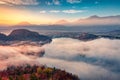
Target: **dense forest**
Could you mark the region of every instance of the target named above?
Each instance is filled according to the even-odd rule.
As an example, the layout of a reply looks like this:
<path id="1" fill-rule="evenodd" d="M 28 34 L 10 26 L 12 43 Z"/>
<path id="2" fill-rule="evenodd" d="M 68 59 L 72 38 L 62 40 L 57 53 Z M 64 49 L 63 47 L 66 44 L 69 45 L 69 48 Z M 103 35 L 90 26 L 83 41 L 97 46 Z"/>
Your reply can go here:
<path id="1" fill-rule="evenodd" d="M 24 66 L 11 66 L 6 69 L 7 70 L 0 71 L 0 80 L 80 80 L 77 76 L 72 74 L 73 73 L 67 73 L 66 71 L 54 68 L 52 68 L 44 66 L 39 66 L 35 65 L 29 66 L 31 65 L 26 65 Z"/>

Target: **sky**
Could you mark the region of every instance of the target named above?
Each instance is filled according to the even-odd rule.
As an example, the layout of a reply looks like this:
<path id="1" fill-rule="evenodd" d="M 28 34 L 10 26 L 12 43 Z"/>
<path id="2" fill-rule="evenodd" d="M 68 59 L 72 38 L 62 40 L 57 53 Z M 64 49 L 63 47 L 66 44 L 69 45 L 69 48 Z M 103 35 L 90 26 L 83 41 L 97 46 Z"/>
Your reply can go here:
<path id="1" fill-rule="evenodd" d="M 16 24 L 20 22 L 26 21 L 31 23 L 34 24 L 52 24 L 56 22 L 57 21 L 61 20 L 74 21 L 80 19 L 86 18 L 93 15 L 97 15 L 102 17 L 107 16 L 111 16 L 120 15 L 120 8 L 119 10 L 120 4 L 120 0 L 0 0 L 0 24 L 12 25 Z"/>

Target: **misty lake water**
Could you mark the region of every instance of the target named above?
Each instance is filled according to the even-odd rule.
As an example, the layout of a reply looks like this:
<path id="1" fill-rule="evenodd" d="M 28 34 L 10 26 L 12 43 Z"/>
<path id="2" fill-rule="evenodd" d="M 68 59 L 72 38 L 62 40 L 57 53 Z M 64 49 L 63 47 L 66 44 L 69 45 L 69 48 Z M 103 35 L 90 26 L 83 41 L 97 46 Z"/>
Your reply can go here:
<path id="1" fill-rule="evenodd" d="M 86 80 L 119 80 L 120 78 L 120 40 L 116 40 L 104 39 L 104 38 L 88 41 L 86 42 L 75 39 L 67 38 L 55 38 L 57 39 L 53 39 L 52 43 L 44 45 L 43 48 L 45 48 L 45 53 L 44 57 L 38 59 L 38 61 L 42 64 L 46 64 L 47 66 L 61 68 L 59 69 L 65 70 L 71 73 L 78 75 L 81 79 Z"/>
<path id="2" fill-rule="evenodd" d="M 119 80 L 120 78 L 120 40 L 115 40 L 117 39 L 112 40 L 103 38 L 98 39 L 89 41 L 81 41 L 76 39 L 66 38 L 55 38 L 57 39 L 53 39 L 53 40 L 50 44 L 46 44 L 42 46 L 39 46 L 41 45 L 35 43 L 35 45 L 31 42 L 28 44 L 24 44 L 22 42 L 4 46 L 0 45 L 0 70 L 6 69 L 7 66 L 12 65 L 32 64 L 38 64 L 46 65 L 50 67 L 55 67 L 77 75 L 79 76 L 81 80 Z M 37 55 L 44 50 L 45 50 L 45 53 L 43 57 L 41 57 L 35 56 Z M 33 55 L 28 55 L 26 54 L 31 53 L 35 55 Z M 22 45 L 20 45 L 21 43 L 22 43 Z"/>

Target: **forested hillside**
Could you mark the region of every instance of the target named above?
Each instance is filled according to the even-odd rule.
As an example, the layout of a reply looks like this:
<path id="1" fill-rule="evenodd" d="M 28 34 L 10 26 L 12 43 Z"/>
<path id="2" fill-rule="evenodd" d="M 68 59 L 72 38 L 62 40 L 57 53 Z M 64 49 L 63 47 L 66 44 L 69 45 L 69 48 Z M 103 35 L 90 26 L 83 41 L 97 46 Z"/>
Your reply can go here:
<path id="1" fill-rule="evenodd" d="M 0 72 L 0 80 L 78 80 L 80 79 L 76 76 L 70 73 L 68 73 L 65 71 L 63 71 L 59 69 L 42 66 L 38 66 L 34 65 L 33 66 L 27 65 L 25 66 L 16 66 L 18 67 L 13 66 L 9 67 L 5 70 Z"/>

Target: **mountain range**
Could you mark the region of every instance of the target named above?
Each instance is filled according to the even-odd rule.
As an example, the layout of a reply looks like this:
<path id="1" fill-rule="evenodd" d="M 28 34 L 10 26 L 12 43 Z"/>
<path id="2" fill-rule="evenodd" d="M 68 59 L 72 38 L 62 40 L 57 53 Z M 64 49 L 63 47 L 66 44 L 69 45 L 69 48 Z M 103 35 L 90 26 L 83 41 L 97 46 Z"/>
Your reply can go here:
<path id="1" fill-rule="evenodd" d="M 52 38 L 60 38 L 64 37 L 76 39 L 86 41 L 95 39 L 100 38 L 116 39 L 120 39 L 120 30 L 116 30 L 108 32 L 96 34 L 81 32 L 60 32 L 54 33 L 56 32 L 46 34 L 46 33 L 42 35 L 39 34 L 39 33 L 32 31 L 30 31 L 26 29 L 15 29 L 17 30 L 13 30 L 9 35 L 7 35 L 0 33 L 0 41 L 6 42 L 13 41 L 41 41 L 43 43 L 50 43 L 52 40 Z"/>
<path id="2" fill-rule="evenodd" d="M 43 24 L 46 25 L 57 25 L 72 26 L 92 26 L 99 25 L 97 26 L 102 25 L 120 25 L 119 21 L 120 23 L 120 15 L 107 16 L 103 16 L 93 15 L 92 16 L 85 18 L 80 18 L 76 20 L 68 20 L 62 19 L 55 22 L 52 22 L 52 24 Z M 32 26 L 30 25 L 39 26 L 43 26 L 39 24 L 33 24 L 26 21 L 22 21 L 24 22 L 21 22 L 15 25 L 11 25 L 14 26 Z M 0 26 L 4 26 L 4 24 L 0 24 Z"/>
<path id="3" fill-rule="evenodd" d="M 65 25 L 72 26 L 86 26 L 90 25 L 88 26 L 97 25 L 120 25 L 120 15 L 112 16 L 101 17 L 96 15 L 92 15 L 94 16 L 87 17 L 89 18 L 79 19 L 75 21 L 70 21 L 70 22 L 66 20 L 61 20 L 56 22 L 55 24 Z"/>

